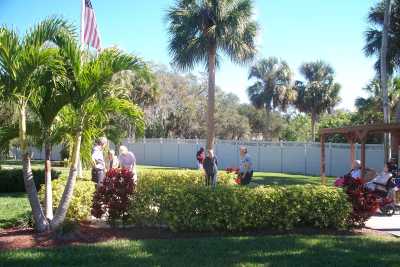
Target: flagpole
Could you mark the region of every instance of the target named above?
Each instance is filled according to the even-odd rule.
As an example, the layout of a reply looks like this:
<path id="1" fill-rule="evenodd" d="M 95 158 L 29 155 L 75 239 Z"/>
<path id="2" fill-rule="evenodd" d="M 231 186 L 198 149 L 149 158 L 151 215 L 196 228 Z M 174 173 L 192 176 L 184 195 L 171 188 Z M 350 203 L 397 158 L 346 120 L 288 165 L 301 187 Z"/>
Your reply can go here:
<path id="1" fill-rule="evenodd" d="M 84 7 L 85 4 L 85 0 L 81 0 L 81 17 L 80 34 L 80 38 L 81 46 L 83 49 L 84 41 L 84 13 L 85 7 L 84 9 L 85 5 Z"/>

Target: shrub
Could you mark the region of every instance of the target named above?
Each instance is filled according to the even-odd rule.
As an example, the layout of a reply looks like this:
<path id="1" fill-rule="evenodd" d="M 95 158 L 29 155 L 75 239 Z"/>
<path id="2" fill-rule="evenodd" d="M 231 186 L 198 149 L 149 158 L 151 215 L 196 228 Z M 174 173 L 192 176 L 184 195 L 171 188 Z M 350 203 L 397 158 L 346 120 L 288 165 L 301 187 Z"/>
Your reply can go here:
<path id="1" fill-rule="evenodd" d="M 201 185 L 205 184 L 205 177 L 203 171 L 195 170 L 152 170 L 145 169 L 139 170 L 138 177 L 138 188 L 145 188 L 150 187 L 155 185 L 164 186 L 180 186 Z M 234 183 L 235 174 L 224 172 L 226 171 L 218 171 L 218 185 L 233 185 Z"/>
<path id="2" fill-rule="evenodd" d="M 348 218 L 351 212 L 351 207 L 347 200 L 343 190 L 329 187 L 308 185 L 283 187 L 273 186 L 250 188 L 227 186 L 220 186 L 214 189 L 203 186 L 183 186 L 182 187 L 156 185 L 146 188 L 138 189 L 132 200 L 128 213 L 130 222 L 142 225 L 166 225 L 174 231 L 184 230 L 189 231 L 225 231 L 271 229 L 289 229 L 302 226 L 324 228 L 336 228 L 341 229 L 347 227 Z"/>
<path id="3" fill-rule="evenodd" d="M 91 214 L 91 210 L 93 202 L 93 196 L 95 192 L 95 185 L 92 181 L 82 180 L 77 180 L 75 185 L 72 199 L 66 216 L 68 220 L 73 220 L 77 221 L 87 219 Z M 52 182 L 53 202 L 53 209 L 56 209 L 62 196 L 66 183 L 66 179 L 59 179 Z M 45 189 L 44 187 L 39 192 L 40 198 L 43 202 L 45 194 Z"/>
<path id="4" fill-rule="evenodd" d="M 124 223 L 127 216 L 127 212 L 129 201 L 129 197 L 131 197 L 134 189 L 133 174 L 132 172 L 126 169 L 112 169 L 107 172 L 102 186 L 96 191 L 94 196 L 93 201 L 92 215 L 98 218 L 107 213 L 108 213 L 108 221 L 114 224 L 120 219 Z"/>
<path id="5" fill-rule="evenodd" d="M 0 193 L 23 192 L 25 192 L 25 189 L 22 169 L 18 168 L 19 169 L 4 169 L 0 170 Z M 44 174 L 44 169 L 38 170 L 32 170 L 33 175 L 35 184 L 37 189 L 39 190 L 41 185 L 45 183 Z M 52 179 L 58 179 L 61 173 L 58 171 L 52 170 Z"/>

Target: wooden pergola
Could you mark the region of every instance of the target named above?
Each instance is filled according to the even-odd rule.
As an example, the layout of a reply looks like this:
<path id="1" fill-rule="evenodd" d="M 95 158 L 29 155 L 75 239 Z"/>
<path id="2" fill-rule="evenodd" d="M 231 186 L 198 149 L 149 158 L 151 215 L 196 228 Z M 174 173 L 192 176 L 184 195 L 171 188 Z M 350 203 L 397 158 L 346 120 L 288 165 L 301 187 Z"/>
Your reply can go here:
<path id="1" fill-rule="evenodd" d="M 357 126 L 350 127 L 334 128 L 327 128 L 321 129 L 319 133 L 320 137 L 321 149 L 320 166 L 320 170 L 321 180 L 322 184 L 326 184 L 325 165 L 325 141 L 327 136 L 335 134 L 341 134 L 345 136 L 347 140 L 350 145 L 350 154 L 351 168 L 354 168 L 355 154 L 355 143 L 358 141 L 361 145 L 361 178 L 363 179 L 365 175 L 365 166 L 366 158 L 365 147 L 368 135 L 370 134 L 383 133 L 391 133 L 392 139 L 391 147 L 396 149 L 396 155 L 398 149 L 400 137 L 400 122 L 395 124 L 377 124 Z"/>

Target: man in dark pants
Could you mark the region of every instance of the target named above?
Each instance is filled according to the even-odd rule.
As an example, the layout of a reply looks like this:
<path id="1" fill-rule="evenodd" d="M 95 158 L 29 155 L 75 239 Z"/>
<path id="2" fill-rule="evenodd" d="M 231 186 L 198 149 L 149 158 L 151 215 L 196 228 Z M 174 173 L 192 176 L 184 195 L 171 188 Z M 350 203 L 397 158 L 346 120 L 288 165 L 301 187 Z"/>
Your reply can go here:
<path id="1" fill-rule="evenodd" d="M 216 187 L 217 181 L 217 177 L 218 169 L 217 165 L 218 163 L 216 158 L 214 155 L 213 150 L 208 150 L 207 153 L 205 160 L 204 158 L 203 167 L 205 172 L 206 180 L 206 186 L 207 186 L 211 185 L 214 189 Z"/>
<path id="2" fill-rule="evenodd" d="M 97 185 L 97 189 L 101 186 L 105 176 L 105 164 L 103 152 L 104 149 L 107 144 L 107 139 L 104 137 L 100 137 L 102 138 L 97 139 L 92 151 L 92 181 L 93 181 L 98 184 Z"/>
<path id="3" fill-rule="evenodd" d="M 249 184 L 252 178 L 253 174 L 253 163 L 250 155 L 249 155 L 246 147 L 240 147 L 240 171 L 239 169 L 240 183 L 241 185 L 245 185 Z"/>

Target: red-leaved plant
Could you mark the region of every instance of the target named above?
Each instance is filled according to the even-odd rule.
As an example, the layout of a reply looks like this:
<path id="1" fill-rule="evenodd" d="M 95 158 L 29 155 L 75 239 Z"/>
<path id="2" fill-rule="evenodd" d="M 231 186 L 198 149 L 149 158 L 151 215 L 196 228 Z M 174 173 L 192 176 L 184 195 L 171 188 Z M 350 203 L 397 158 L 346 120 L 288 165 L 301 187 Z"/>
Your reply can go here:
<path id="1" fill-rule="evenodd" d="M 350 223 L 355 226 L 363 226 L 368 219 L 374 214 L 376 213 L 379 208 L 379 202 L 376 195 L 372 192 L 368 191 L 365 187 L 362 180 L 358 178 L 355 179 L 348 175 L 343 177 L 343 187 L 348 196 L 348 199 L 352 205 L 353 209 L 351 218 L 350 219 Z"/>
<path id="2" fill-rule="evenodd" d="M 240 185 L 241 183 L 241 178 L 239 174 L 240 169 L 236 167 L 229 167 L 224 170 L 229 173 L 233 173 L 237 174 L 237 177 L 234 179 L 236 184 Z"/>
<path id="3" fill-rule="evenodd" d="M 101 218 L 104 214 L 108 214 L 107 220 L 113 224 L 122 219 L 122 224 L 126 221 L 128 205 L 130 198 L 133 194 L 135 185 L 133 181 L 133 174 L 130 170 L 117 168 L 118 169 L 110 169 L 107 173 L 102 185 L 97 190 L 94 196 L 92 211 L 92 215 L 97 218 Z"/>

